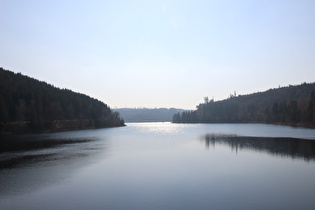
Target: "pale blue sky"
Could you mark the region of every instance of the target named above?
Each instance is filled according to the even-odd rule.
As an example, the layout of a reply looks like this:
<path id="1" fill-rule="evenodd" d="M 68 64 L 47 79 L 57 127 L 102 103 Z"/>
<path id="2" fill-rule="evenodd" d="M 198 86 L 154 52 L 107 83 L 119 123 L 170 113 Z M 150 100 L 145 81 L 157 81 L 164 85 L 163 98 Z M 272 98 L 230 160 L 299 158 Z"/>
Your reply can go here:
<path id="1" fill-rule="evenodd" d="M 103 101 L 111 107 L 171 107 L 193 109 L 207 96 L 216 100 L 227 98 L 230 93 L 245 94 L 285 85 L 315 81 L 315 0 L 268 0 L 172 1 L 147 1 L 143 0 L 133 1 L 62 1 L 0 0 L 0 66 L 47 82 L 61 88 L 66 88 L 89 95 Z"/>

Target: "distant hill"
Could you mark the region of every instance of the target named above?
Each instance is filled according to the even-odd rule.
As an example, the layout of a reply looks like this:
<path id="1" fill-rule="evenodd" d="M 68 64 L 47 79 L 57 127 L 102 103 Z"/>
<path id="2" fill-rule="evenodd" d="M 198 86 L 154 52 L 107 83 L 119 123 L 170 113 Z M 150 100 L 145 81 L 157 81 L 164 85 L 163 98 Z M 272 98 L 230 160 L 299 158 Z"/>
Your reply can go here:
<path id="1" fill-rule="evenodd" d="M 174 114 L 184 111 L 185 110 L 180 109 L 170 108 L 171 109 L 163 108 L 156 108 L 152 109 L 144 108 L 118 108 L 120 109 L 115 109 L 115 111 L 119 112 L 125 121 L 126 122 L 163 122 L 172 121 L 172 118 Z"/>
<path id="2" fill-rule="evenodd" d="M 297 126 L 302 126 L 315 127 L 315 83 L 304 83 L 300 85 L 284 87 L 265 91 L 247 95 L 231 95 L 228 99 L 216 102 L 205 100 L 205 103 L 200 104 L 197 106 L 197 110 L 188 112 L 178 113 L 173 116 L 173 122 L 176 123 L 264 123 L 281 124 Z"/>
<path id="3" fill-rule="evenodd" d="M 84 94 L 76 93 L 70 90 L 57 88 L 52 85 L 37 80 L 29 77 L 0 68 L 0 134 L 7 133 L 25 133 L 51 131 L 72 130 L 92 128 L 99 128 L 119 126 L 124 126 L 124 121 L 119 117 L 119 113 L 113 111 L 105 104 Z"/>

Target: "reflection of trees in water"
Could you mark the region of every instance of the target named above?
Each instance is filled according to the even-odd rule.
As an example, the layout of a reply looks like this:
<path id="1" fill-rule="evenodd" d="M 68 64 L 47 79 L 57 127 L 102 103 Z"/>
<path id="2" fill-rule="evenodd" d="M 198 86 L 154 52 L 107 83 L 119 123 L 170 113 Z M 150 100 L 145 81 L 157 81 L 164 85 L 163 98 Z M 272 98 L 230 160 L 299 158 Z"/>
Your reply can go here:
<path id="1" fill-rule="evenodd" d="M 6 168 L 12 168 L 29 165 L 32 165 L 43 162 L 51 161 L 55 163 L 59 162 L 63 162 L 65 160 L 77 159 L 80 158 L 95 154 L 96 150 L 104 149 L 97 143 L 97 139 L 91 138 L 58 138 L 54 139 L 52 138 L 44 139 L 46 138 L 41 138 L 35 135 L 31 135 L 30 137 L 26 136 L 22 136 L 18 138 L 5 138 L 0 141 L 0 170 Z"/>
<path id="2" fill-rule="evenodd" d="M 41 136 L 31 135 L 29 136 L 20 136 L 13 138 L 4 138 L 0 143 L 0 187 L 0 196 L 21 193 L 26 193 L 30 191 L 35 191 L 49 185 L 53 185 L 66 178 L 74 175 L 79 169 L 99 160 L 100 154 L 104 159 L 104 151 L 106 150 L 105 141 L 101 140 L 96 137 L 86 137 L 78 138 L 74 137 L 46 138 Z"/>
<path id="3" fill-rule="evenodd" d="M 202 139 L 205 143 L 207 148 L 211 147 L 209 146 L 215 147 L 215 144 L 222 144 L 230 146 L 232 150 L 236 150 L 237 151 L 243 149 L 247 149 L 255 151 L 266 152 L 273 155 L 284 157 L 289 157 L 294 158 L 303 159 L 307 161 L 315 161 L 315 140 L 309 140 L 293 138 L 277 137 L 248 137 L 228 135 L 224 135 L 206 134 Z"/>

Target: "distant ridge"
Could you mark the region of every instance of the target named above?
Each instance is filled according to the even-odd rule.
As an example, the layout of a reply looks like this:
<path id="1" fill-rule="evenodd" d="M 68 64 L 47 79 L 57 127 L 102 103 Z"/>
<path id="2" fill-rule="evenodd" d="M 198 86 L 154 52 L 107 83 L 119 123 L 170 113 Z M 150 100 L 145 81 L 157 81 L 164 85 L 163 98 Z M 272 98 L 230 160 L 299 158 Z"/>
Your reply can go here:
<path id="1" fill-rule="evenodd" d="M 52 85 L 46 83 L 29 77 L 0 68 L 0 134 L 9 133 L 27 133 L 38 132 L 57 131 L 72 130 L 121 126 L 124 126 L 124 121 L 119 117 L 119 113 L 112 111 L 107 105 L 100 101 L 83 94 L 77 93 L 70 90 L 57 88 Z"/>
<path id="2" fill-rule="evenodd" d="M 302 83 L 304 84 L 293 86 L 283 87 L 246 95 L 231 95 L 230 98 L 220 101 L 215 102 L 212 100 L 210 101 L 206 98 L 204 103 L 198 105 L 197 110 L 175 114 L 173 117 L 173 123 L 264 123 L 279 124 L 297 126 L 315 127 L 315 83 Z"/>
<path id="3" fill-rule="evenodd" d="M 187 111 L 187 110 L 172 108 L 123 108 L 119 108 L 117 109 L 113 109 L 116 111 L 120 113 L 120 114 L 126 122 L 168 122 L 172 121 L 172 119 L 173 115 L 180 112 Z"/>

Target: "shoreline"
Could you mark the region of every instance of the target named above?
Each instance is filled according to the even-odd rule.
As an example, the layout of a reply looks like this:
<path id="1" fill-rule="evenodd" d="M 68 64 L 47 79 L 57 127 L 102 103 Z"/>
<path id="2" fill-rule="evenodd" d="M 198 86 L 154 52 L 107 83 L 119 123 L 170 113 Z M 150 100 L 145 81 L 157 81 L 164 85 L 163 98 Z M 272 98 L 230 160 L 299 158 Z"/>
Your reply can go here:
<path id="1" fill-rule="evenodd" d="M 104 125 L 106 124 L 100 125 L 94 125 L 97 124 L 94 120 L 54 120 L 56 121 L 36 122 L 25 121 L 21 122 L 14 122 L 0 123 L 0 136 L 11 135 L 35 134 L 46 133 L 62 132 L 69 131 L 75 131 L 93 129 L 111 128 L 118 127 L 123 127 L 127 125 L 123 122 L 124 123 L 115 123 Z"/>
<path id="2" fill-rule="evenodd" d="M 298 123 L 297 124 L 289 123 L 273 122 L 275 123 L 267 122 L 175 122 L 171 121 L 171 123 L 178 124 L 258 124 L 275 125 L 279 125 L 292 127 L 299 128 L 304 128 L 315 129 L 315 125 L 310 125 Z"/>

